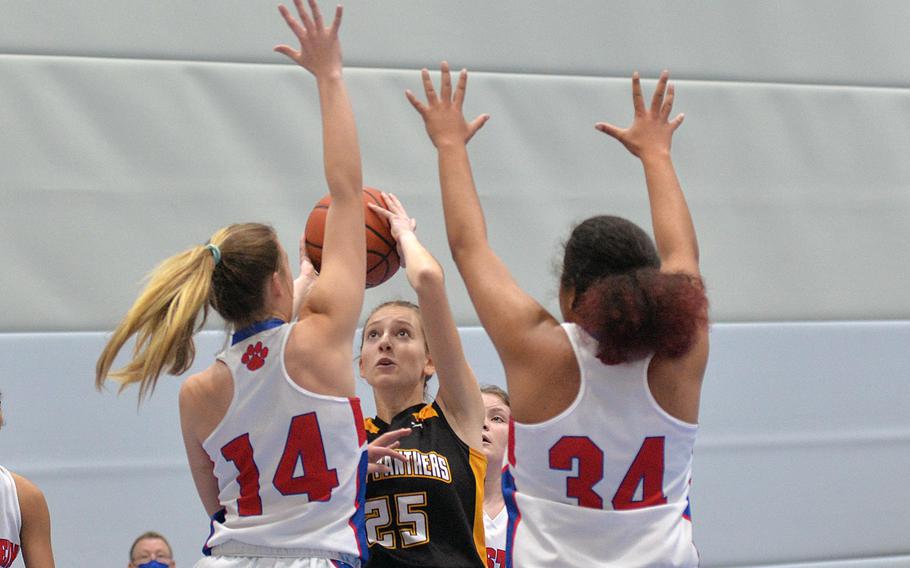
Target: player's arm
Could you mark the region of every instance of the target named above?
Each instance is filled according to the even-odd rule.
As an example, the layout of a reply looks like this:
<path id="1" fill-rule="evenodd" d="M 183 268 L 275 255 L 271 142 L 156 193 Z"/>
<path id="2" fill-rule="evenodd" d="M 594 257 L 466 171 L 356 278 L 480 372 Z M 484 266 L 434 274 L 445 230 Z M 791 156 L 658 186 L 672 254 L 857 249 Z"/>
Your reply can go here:
<path id="1" fill-rule="evenodd" d="M 13 478 L 15 483 L 19 501 L 21 520 L 20 543 L 22 556 L 26 568 L 55 568 L 51 542 L 51 529 L 49 512 L 45 497 L 39 488 L 26 478 L 13 473 Z"/>
<path id="2" fill-rule="evenodd" d="M 364 292 L 366 257 L 363 208 L 361 159 L 354 117 L 343 78 L 342 52 L 338 33 L 342 16 L 341 6 L 337 8 L 331 27 L 326 28 L 315 0 L 309 0 L 309 13 L 303 6 L 301 0 L 294 0 L 300 22 L 283 6 L 279 7 L 281 14 L 300 42 L 299 51 L 283 44 L 274 48 L 311 72 L 316 78 L 323 128 L 323 150 L 325 174 L 332 202 L 327 215 L 320 277 L 312 287 L 300 310 L 300 319 L 309 314 L 324 316 L 320 320 L 320 338 L 336 344 L 350 343 L 361 310 Z"/>
<path id="3" fill-rule="evenodd" d="M 305 238 L 305 232 L 300 236 L 299 247 L 300 268 L 298 277 L 294 280 L 293 287 L 293 307 L 292 312 L 296 318 L 299 313 L 304 301 L 318 278 L 318 274 L 315 269 L 306 252 Z"/>
<path id="4" fill-rule="evenodd" d="M 180 386 L 179 403 L 181 429 L 191 474 L 199 496 L 208 515 L 212 517 L 221 507 L 217 480 L 214 473 L 214 466 L 208 454 L 202 446 L 202 442 L 213 430 L 219 419 L 219 407 L 225 406 L 223 402 L 218 402 L 217 398 L 224 398 L 224 393 L 214 392 L 205 379 L 206 375 L 212 373 L 211 369 L 190 377 Z M 216 402 L 212 404 L 214 398 Z"/>
<path id="5" fill-rule="evenodd" d="M 388 209 L 370 205 L 375 212 L 389 220 L 392 234 L 398 244 L 408 280 L 417 295 L 428 345 L 439 382 L 437 400 L 457 435 L 471 447 L 482 449 L 481 435 L 484 417 L 484 407 L 478 383 L 465 357 L 455 321 L 451 311 L 446 293 L 444 273 L 439 263 L 420 242 L 415 233 L 416 221 L 408 216 L 400 201 L 394 195 L 383 193 L 383 197 Z"/>
<path id="6" fill-rule="evenodd" d="M 671 138 L 684 119 L 682 113 L 670 120 L 676 88 L 668 83 L 668 73 L 664 70 L 659 79 L 649 107 L 645 106 L 639 75 L 635 72 L 632 83 L 634 117 L 632 125 L 624 129 L 605 122 L 597 123 L 596 128 L 618 140 L 634 155 L 640 159 L 644 169 L 650 205 L 655 240 L 661 261 L 661 272 L 684 273 L 696 278 L 700 278 L 698 245 L 693 221 L 671 159 Z M 709 349 L 709 338 L 707 326 L 698 328 L 692 348 L 683 356 L 675 358 L 654 358 L 649 369 L 649 377 L 653 384 L 666 383 L 674 384 L 688 378 L 687 388 L 673 387 L 673 396 L 660 400 L 662 407 L 675 416 L 689 422 L 697 422 L 701 385 L 707 364 Z"/>
<path id="7" fill-rule="evenodd" d="M 634 117 L 632 125 L 625 129 L 605 122 L 597 123 L 596 128 L 620 141 L 633 155 L 640 159 L 644 169 L 650 205 L 655 241 L 661 261 L 661 270 L 665 272 L 683 272 L 695 276 L 699 276 L 699 256 L 697 238 L 691 216 L 671 159 L 671 144 L 673 134 L 683 121 L 685 115 L 681 114 L 670 120 L 675 94 L 674 85 L 668 85 L 668 73 L 664 70 L 659 79 L 649 108 L 645 106 L 638 72 L 633 75 L 633 97 Z"/>
<path id="8" fill-rule="evenodd" d="M 556 362 L 559 349 L 567 341 L 556 320 L 535 300 L 519 287 L 505 265 L 493 251 L 488 242 L 484 217 L 474 182 L 466 144 L 488 119 L 488 115 L 481 115 L 469 123 L 463 118 L 462 107 L 466 91 L 467 73 L 463 70 L 453 91 L 448 65 L 443 62 L 440 94 L 436 93 L 427 70 L 421 71 L 427 103 L 423 103 L 411 92 L 407 93 L 409 100 L 424 119 L 427 131 L 438 152 L 439 174 L 448 240 L 452 254 L 482 324 L 495 346 L 508 375 L 547 377 L 548 368 Z M 510 380 L 510 394 L 521 399 L 520 385 Z"/>

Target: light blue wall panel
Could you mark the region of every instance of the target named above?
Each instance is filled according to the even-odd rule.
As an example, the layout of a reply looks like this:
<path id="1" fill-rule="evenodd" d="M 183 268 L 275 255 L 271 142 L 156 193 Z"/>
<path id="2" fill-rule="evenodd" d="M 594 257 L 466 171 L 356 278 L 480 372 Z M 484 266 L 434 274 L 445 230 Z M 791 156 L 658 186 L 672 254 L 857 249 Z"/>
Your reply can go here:
<path id="1" fill-rule="evenodd" d="M 809 562 L 811 567 L 905 566 L 910 550 L 906 536 L 910 520 L 910 493 L 905 482 L 910 463 L 910 433 L 905 416 L 910 403 L 910 322 L 890 322 L 807 324 L 718 324 L 712 330 L 712 353 L 705 381 L 693 480 L 692 503 L 696 542 L 705 566 L 794 566 Z M 208 524 L 191 482 L 180 438 L 176 402 L 179 380 L 164 376 L 153 398 L 137 409 L 135 388 L 118 397 L 111 392 L 100 394 L 92 390 L 94 362 L 105 340 L 101 333 L 75 334 L 3 334 L 0 343 L 0 381 L 7 423 L 0 435 L 0 463 L 33 479 L 46 492 L 53 518 L 58 565 L 103 566 L 123 555 L 135 536 L 148 528 L 163 531 L 173 540 L 180 567 L 194 563 Z M 502 369 L 487 338 L 479 328 L 466 328 L 461 332 L 470 361 L 481 380 L 502 384 Z M 208 331 L 200 337 L 198 370 L 208 363 L 223 343 L 223 335 Z M 358 386 L 367 416 L 375 410 L 364 382 Z"/>

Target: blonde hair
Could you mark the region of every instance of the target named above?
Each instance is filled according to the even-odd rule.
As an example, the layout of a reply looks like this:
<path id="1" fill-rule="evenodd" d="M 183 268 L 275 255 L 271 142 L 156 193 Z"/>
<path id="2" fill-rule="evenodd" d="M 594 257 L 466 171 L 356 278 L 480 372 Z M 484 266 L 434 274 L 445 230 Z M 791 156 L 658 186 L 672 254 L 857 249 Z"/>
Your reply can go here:
<path id="1" fill-rule="evenodd" d="M 507 407 L 511 407 L 510 402 L 510 398 L 508 394 L 505 390 L 498 386 L 490 384 L 485 384 L 480 386 L 481 394 L 489 394 L 498 397 Z"/>
<path id="2" fill-rule="evenodd" d="M 221 250 L 221 261 L 216 265 L 212 251 L 200 245 L 166 259 L 150 275 L 148 284 L 114 332 L 97 361 L 95 383 L 99 390 L 107 378 L 120 382 L 120 392 L 130 384 L 139 382 L 139 400 L 153 392 L 160 373 L 166 370 L 171 375 L 183 374 L 192 364 L 196 354 L 193 336 L 206 321 L 210 305 L 229 323 L 234 325 L 250 323 L 263 311 L 265 298 L 264 290 L 267 280 L 281 265 L 279 248 L 274 230 L 266 225 L 255 223 L 229 225 L 216 232 L 209 241 Z M 126 341 L 136 335 L 131 360 L 121 369 L 111 372 L 114 360 Z"/>

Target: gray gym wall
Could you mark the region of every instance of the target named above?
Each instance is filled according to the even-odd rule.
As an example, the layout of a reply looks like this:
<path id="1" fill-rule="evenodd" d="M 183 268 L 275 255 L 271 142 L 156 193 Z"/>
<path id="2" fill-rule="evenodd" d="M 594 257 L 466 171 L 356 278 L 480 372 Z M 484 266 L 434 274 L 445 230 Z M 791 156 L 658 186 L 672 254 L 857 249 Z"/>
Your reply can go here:
<path id="1" fill-rule="evenodd" d="M 667 67 L 677 87 L 676 109 L 687 117 L 674 139 L 674 159 L 695 220 L 716 329 L 705 392 L 693 495 L 696 535 L 705 566 L 739 566 L 863 558 L 909 566 L 910 492 L 904 482 L 910 441 L 903 410 L 910 402 L 910 296 L 905 292 L 910 278 L 910 4 L 900 1 L 707 2 L 351 1 L 347 3 L 342 33 L 348 81 L 363 147 L 364 183 L 397 193 L 419 222 L 419 234 L 447 270 L 451 301 L 480 375 L 501 383 L 501 371 L 485 342 L 445 244 L 433 148 L 402 91 L 420 89 L 418 69 L 444 60 L 471 71 L 465 114 L 491 113 L 492 119 L 469 145 L 492 242 L 524 289 L 555 310 L 556 261 L 571 224 L 597 212 L 616 213 L 650 226 L 641 166 L 620 145 L 592 128 L 597 120 L 626 124 L 631 118 L 629 77 L 634 69 L 650 80 Z M 137 410 L 134 389 L 119 397 L 92 391 L 93 365 L 105 337 L 132 302 L 146 274 L 163 258 L 206 239 L 220 226 L 245 219 L 272 222 L 292 256 L 311 205 L 327 191 L 322 174 L 319 114 L 313 79 L 270 49 L 292 39 L 272 2 L 0 1 L 0 331 L 0 382 L 8 424 L 0 435 L 0 463 L 34 479 L 47 492 L 59 565 L 102 566 L 123 564 L 131 538 L 147 529 L 161 530 L 174 541 L 180 567 L 193 564 L 207 527 L 183 460 L 176 417 L 176 379 L 166 378 L 152 400 Z M 401 274 L 367 294 L 366 307 L 388 298 L 413 296 Z M 199 349 L 201 366 L 221 344 L 215 321 Z"/>

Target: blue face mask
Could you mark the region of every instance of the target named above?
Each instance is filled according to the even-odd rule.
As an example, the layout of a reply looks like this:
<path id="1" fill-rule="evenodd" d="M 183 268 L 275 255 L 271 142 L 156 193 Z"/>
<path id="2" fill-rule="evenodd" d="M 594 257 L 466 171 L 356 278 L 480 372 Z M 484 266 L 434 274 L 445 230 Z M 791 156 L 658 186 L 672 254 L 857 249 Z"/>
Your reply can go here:
<path id="1" fill-rule="evenodd" d="M 144 563 L 137 566 L 137 568 L 169 568 L 169 566 L 156 560 L 151 560 L 148 562 Z"/>

